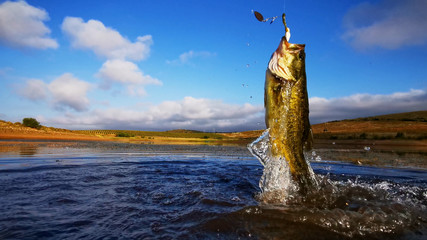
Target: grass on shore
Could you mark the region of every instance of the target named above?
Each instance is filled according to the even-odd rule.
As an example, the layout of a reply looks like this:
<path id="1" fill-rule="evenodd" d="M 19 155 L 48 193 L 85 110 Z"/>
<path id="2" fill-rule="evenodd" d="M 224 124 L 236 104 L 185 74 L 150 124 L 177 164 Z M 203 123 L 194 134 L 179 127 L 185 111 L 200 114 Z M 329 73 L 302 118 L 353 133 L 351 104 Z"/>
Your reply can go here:
<path id="1" fill-rule="evenodd" d="M 320 139 L 362 139 L 385 140 L 393 139 L 404 140 L 422 140 L 427 139 L 427 111 L 418 111 L 416 112 L 411 112 L 376 116 L 344 120 L 338 121 L 334 121 L 318 124 L 312 126 L 314 137 Z"/>
<path id="2" fill-rule="evenodd" d="M 27 127 L 18 122 L 13 123 L 0 120 L 0 138 L 12 138 L 17 135 L 20 138 L 52 138 L 75 139 L 80 138 L 84 139 L 105 140 L 154 143 L 159 142 L 163 143 L 172 142 L 217 143 L 229 142 L 242 143 L 240 144 L 248 143 L 260 136 L 263 130 L 258 130 L 242 132 L 222 133 L 214 133 L 180 129 L 160 132 L 154 131 L 118 130 L 70 130 L 43 126 L 39 129 L 35 129 Z M 420 111 L 405 113 L 393 114 L 329 122 L 312 125 L 313 134 L 315 139 L 325 139 L 336 140 L 340 139 L 347 140 L 367 139 L 372 140 L 423 140 L 427 139 L 427 111 Z"/>
<path id="3" fill-rule="evenodd" d="M 209 139 L 214 139 L 221 140 L 227 137 L 220 134 L 215 133 L 203 132 L 188 130 L 176 130 L 159 132 L 153 131 L 148 131 L 126 130 L 74 130 L 73 132 L 82 134 L 91 135 L 107 136 L 124 137 L 136 137 L 145 138 L 149 139 L 153 137 L 158 137 L 181 138 L 188 138 Z"/>

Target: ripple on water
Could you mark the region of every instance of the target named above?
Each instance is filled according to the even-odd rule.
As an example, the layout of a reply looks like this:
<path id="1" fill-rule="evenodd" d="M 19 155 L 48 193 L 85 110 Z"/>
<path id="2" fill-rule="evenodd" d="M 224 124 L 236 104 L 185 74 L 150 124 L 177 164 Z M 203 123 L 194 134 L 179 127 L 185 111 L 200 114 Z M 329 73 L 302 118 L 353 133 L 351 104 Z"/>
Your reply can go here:
<path id="1" fill-rule="evenodd" d="M 342 165 L 317 162 L 312 167 L 320 175 L 321 188 L 305 198 L 290 198 L 287 205 L 265 205 L 256 201 L 255 196 L 259 191 L 258 182 L 262 174 L 262 167 L 255 158 L 245 157 L 241 159 L 219 155 L 216 150 L 215 154 L 199 156 L 193 152 L 191 157 L 180 155 L 144 156 L 138 155 L 107 157 L 108 161 L 104 163 L 100 159 L 92 158 L 85 164 L 81 162 L 75 165 L 51 163 L 47 165 L 5 170 L 0 170 L 0 239 L 46 238 L 51 239 L 77 238 L 90 239 L 94 238 L 203 239 L 287 239 L 291 238 L 302 239 L 398 238 L 403 237 L 421 239 L 426 236 L 427 222 L 426 211 L 427 181 L 422 171 L 400 170 L 387 171 L 380 168 L 365 168 L 353 165 Z"/>

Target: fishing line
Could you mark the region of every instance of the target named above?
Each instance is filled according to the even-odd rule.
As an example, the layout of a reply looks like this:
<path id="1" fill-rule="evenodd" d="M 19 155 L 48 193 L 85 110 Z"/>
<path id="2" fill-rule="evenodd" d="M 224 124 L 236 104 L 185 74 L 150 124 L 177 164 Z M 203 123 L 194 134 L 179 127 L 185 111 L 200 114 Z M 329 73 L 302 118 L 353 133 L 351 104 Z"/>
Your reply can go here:
<path id="1" fill-rule="evenodd" d="M 286 13 L 286 0 L 284 0 L 283 3 L 283 12 Z"/>

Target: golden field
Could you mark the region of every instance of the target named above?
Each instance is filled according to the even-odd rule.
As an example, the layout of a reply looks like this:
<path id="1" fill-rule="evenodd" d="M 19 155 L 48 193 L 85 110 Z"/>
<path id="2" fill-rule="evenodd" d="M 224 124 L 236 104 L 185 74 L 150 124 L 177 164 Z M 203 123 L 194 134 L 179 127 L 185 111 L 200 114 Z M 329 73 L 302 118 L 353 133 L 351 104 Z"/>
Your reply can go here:
<path id="1" fill-rule="evenodd" d="M 187 130 L 176 130 L 160 132 L 124 130 L 71 130 L 48 127 L 43 127 L 39 130 L 23 126 L 21 123 L 13 123 L 0 120 L 0 139 L 29 139 L 52 140 L 91 141 L 115 141 L 135 143 L 156 144 L 234 144 L 239 145 L 246 144 L 254 140 L 261 134 L 263 130 L 258 130 L 243 132 L 221 133 L 211 133 Z M 417 112 L 403 113 L 330 122 L 312 125 L 313 134 L 315 139 L 315 144 L 321 144 L 328 143 L 332 141 L 349 141 L 353 142 L 376 141 L 388 142 L 414 146 L 417 145 L 426 145 L 427 133 L 427 111 L 421 111 Z"/>

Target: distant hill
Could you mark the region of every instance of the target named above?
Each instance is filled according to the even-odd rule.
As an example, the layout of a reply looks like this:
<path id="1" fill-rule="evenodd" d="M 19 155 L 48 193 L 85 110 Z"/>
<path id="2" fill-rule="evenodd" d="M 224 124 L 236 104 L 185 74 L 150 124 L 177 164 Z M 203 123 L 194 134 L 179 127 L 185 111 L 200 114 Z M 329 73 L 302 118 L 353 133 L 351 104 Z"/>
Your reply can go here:
<path id="1" fill-rule="evenodd" d="M 194 140 L 195 139 L 200 139 L 204 141 L 222 141 L 249 142 L 259 137 L 264 130 L 258 130 L 242 132 L 222 133 L 213 133 L 182 129 L 173 130 L 162 132 L 146 131 L 124 130 L 71 130 L 48 127 L 43 127 L 39 130 L 26 127 L 19 123 L 13 123 L 0 120 L 0 138 L 12 139 L 16 138 L 45 139 L 75 139 L 94 140 L 98 139 L 105 140 L 116 140 L 119 138 L 131 138 L 137 141 L 152 141 L 159 139 L 165 142 L 170 141 L 174 138 Z M 390 139 L 403 139 L 422 140 L 427 139 L 427 111 L 411 112 L 383 115 L 329 122 L 312 125 L 313 134 L 316 139 L 373 139 L 377 140 Z"/>
<path id="2" fill-rule="evenodd" d="M 427 111 L 418 111 L 416 112 L 411 112 L 374 116 L 361 118 L 341 120 L 312 125 L 314 137 L 320 139 L 376 139 L 380 140 L 389 139 L 409 139 L 418 140 L 427 139 Z M 252 131 L 227 133 L 221 133 L 224 135 L 231 138 L 254 139 L 260 136 L 264 130 L 256 130 Z"/>
<path id="3" fill-rule="evenodd" d="M 169 130 L 165 132 L 174 133 L 202 133 L 202 131 L 191 130 L 183 129 L 177 129 L 173 130 Z"/>
<path id="4" fill-rule="evenodd" d="M 207 132 L 203 132 L 191 130 L 177 129 L 179 130 L 163 131 L 150 131 L 128 130 L 73 130 L 73 132 L 83 134 L 98 136 L 102 136 L 135 137 L 148 138 L 152 139 L 154 137 L 178 138 L 188 138 L 211 139 L 222 139 L 225 137 L 219 134 Z"/>
<path id="5" fill-rule="evenodd" d="M 423 122 L 427 122 L 427 111 L 414 111 L 416 112 L 411 112 L 399 113 L 383 115 L 361 118 L 351 119 L 354 121 L 410 121 Z"/>
<path id="6" fill-rule="evenodd" d="M 241 132 L 222 133 L 219 133 L 229 138 L 236 138 L 244 140 L 248 140 L 248 142 L 252 141 L 259 137 L 265 130 L 264 129 L 262 130 L 256 130 Z"/>
<path id="7" fill-rule="evenodd" d="M 0 139 L 36 139 L 57 140 L 61 139 L 81 141 L 98 141 L 103 140 L 97 137 L 78 134 L 70 130 L 43 126 L 39 129 L 31 128 L 24 125 L 18 122 L 14 123 L 6 121 L 0 120 Z"/>
<path id="8" fill-rule="evenodd" d="M 419 111 L 415 112 L 411 112 L 383 115 L 360 118 L 337 121 L 333 121 L 314 125 L 312 127 L 315 138 L 344 139 L 413 139 L 418 140 L 427 139 L 427 111 Z"/>

